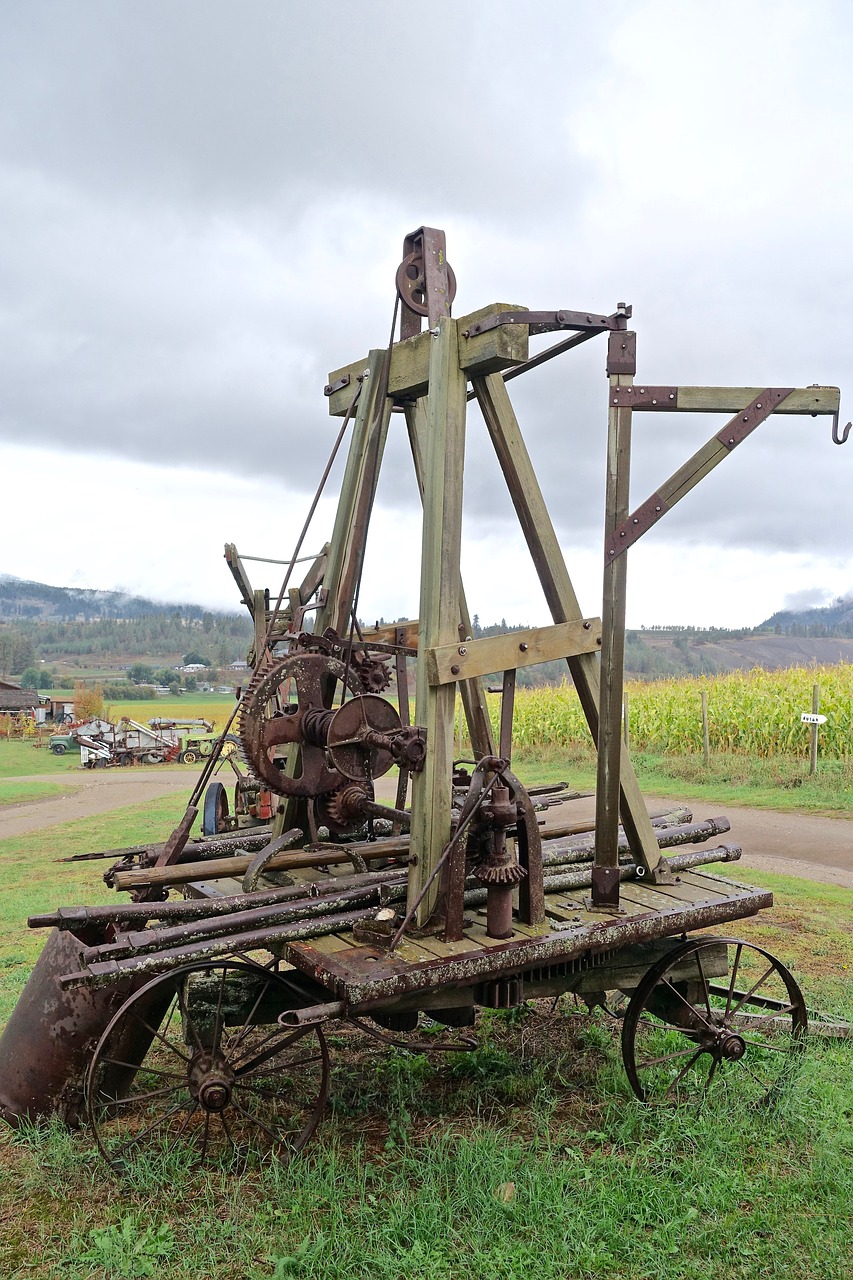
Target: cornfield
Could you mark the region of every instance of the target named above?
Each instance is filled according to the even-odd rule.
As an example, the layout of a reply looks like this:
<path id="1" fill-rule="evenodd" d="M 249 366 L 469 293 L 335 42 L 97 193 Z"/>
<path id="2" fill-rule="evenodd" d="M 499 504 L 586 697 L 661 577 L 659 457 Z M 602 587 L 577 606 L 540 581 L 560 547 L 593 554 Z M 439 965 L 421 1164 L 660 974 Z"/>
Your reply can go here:
<path id="1" fill-rule="evenodd" d="M 707 691 L 710 751 L 765 757 L 781 755 L 808 756 L 810 736 L 809 726 L 801 723 L 800 714 L 812 710 L 812 689 L 816 683 L 820 690 L 820 711 L 828 720 L 819 730 L 820 756 L 848 760 L 853 736 L 853 664 L 840 664 L 765 671 L 760 669 L 723 675 L 627 683 L 631 747 L 635 750 L 674 755 L 702 752 L 701 692 Z M 517 691 L 514 718 L 514 744 L 524 748 L 562 746 L 589 741 L 589 732 L 573 685 L 565 682 L 559 686 Z M 496 735 L 500 711 L 500 698 L 488 699 Z"/>

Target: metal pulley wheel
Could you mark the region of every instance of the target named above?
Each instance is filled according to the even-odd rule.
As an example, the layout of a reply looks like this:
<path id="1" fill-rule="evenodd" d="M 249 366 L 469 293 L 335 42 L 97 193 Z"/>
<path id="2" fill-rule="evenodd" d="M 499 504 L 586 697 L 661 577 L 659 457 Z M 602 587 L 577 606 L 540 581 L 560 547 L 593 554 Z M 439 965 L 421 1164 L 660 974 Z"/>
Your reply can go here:
<path id="1" fill-rule="evenodd" d="M 301 797 L 314 797 L 335 789 L 343 780 L 336 769 L 326 764 L 325 730 L 334 713 L 326 707 L 330 684 L 345 683 L 351 694 L 361 693 L 361 684 L 355 672 L 338 659 L 319 654 L 291 654 L 272 666 L 253 682 L 240 715 L 240 737 L 248 763 L 254 772 L 277 794 Z M 276 751 L 287 746 L 301 751 L 301 774 L 289 778 L 276 764 Z M 270 715 L 267 708 L 275 699 L 282 705 Z M 290 697 L 295 693 L 296 701 L 286 701 L 289 686 Z"/>
<path id="2" fill-rule="evenodd" d="M 424 260 L 421 252 L 415 252 L 406 256 L 400 264 L 396 273 L 396 287 L 403 304 L 410 310 L 421 316 L 428 316 L 428 309 L 426 301 Z M 454 272 L 448 263 L 446 268 L 448 288 L 447 305 L 450 306 L 455 298 L 457 286 Z"/>
<path id="3" fill-rule="evenodd" d="M 386 773 L 395 761 L 389 745 L 381 739 L 399 730 L 401 726 L 399 714 L 390 702 L 374 694 L 364 694 L 349 701 L 336 710 L 329 723 L 327 735 L 327 759 L 344 778 L 359 782 L 369 781 Z"/>

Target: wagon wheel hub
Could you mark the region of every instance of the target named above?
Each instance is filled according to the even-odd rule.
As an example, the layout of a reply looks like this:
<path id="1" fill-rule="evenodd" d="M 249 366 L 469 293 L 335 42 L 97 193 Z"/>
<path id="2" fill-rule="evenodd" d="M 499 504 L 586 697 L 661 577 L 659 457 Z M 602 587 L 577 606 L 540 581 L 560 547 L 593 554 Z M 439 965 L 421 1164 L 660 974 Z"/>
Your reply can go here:
<path id="1" fill-rule="evenodd" d="M 189 1069 L 189 1087 L 191 1093 L 205 1111 L 218 1113 L 224 1111 L 229 1105 L 231 1101 L 234 1076 L 226 1062 L 202 1056 L 196 1059 Z"/>
<path id="2" fill-rule="evenodd" d="M 722 1029 L 718 1034 L 715 1047 L 717 1055 L 721 1058 L 734 1061 L 740 1060 L 746 1052 L 746 1044 L 743 1037 L 726 1029 Z"/>

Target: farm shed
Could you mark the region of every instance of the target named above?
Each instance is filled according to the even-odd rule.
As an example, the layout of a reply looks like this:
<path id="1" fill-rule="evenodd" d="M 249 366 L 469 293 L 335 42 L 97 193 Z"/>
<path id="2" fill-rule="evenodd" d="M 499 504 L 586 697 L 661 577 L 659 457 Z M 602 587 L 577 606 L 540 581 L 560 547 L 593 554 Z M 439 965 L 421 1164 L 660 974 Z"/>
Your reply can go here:
<path id="1" fill-rule="evenodd" d="M 33 689 L 25 689 L 7 682 L 0 682 L 0 714 L 6 714 L 24 712 L 31 712 L 40 705 L 38 692 Z"/>

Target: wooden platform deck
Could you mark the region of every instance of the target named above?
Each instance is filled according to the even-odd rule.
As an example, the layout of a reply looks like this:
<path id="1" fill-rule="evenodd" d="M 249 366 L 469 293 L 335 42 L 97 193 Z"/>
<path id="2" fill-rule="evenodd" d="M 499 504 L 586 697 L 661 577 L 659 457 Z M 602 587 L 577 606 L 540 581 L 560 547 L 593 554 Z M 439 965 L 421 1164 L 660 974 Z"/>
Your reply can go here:
<path id="1" fill-rule="evenodd" d="M 486 936 L 485 911 L 467 912 L 463 941 L 448 944 L 435 937 L 406 938 L 392 953 L 355 941 L 351 931 L 288 945 L 287 960 L 296 968 L 308 974 L 353 1009 L 369 1009 L 420 992 L 469 986 L 501 977 L 546 969 L 561 963 L 740 919 L 772 905 L 772 893 L 700 871 L 682 872 L 673 884 L 657 886 L 631 881 L 622 884 L 620 912 L 590 911 L 587 890 L 546 895 L 547 925 L 537 930 L 517 923 L 512 937 L 499 941 Z"/>

